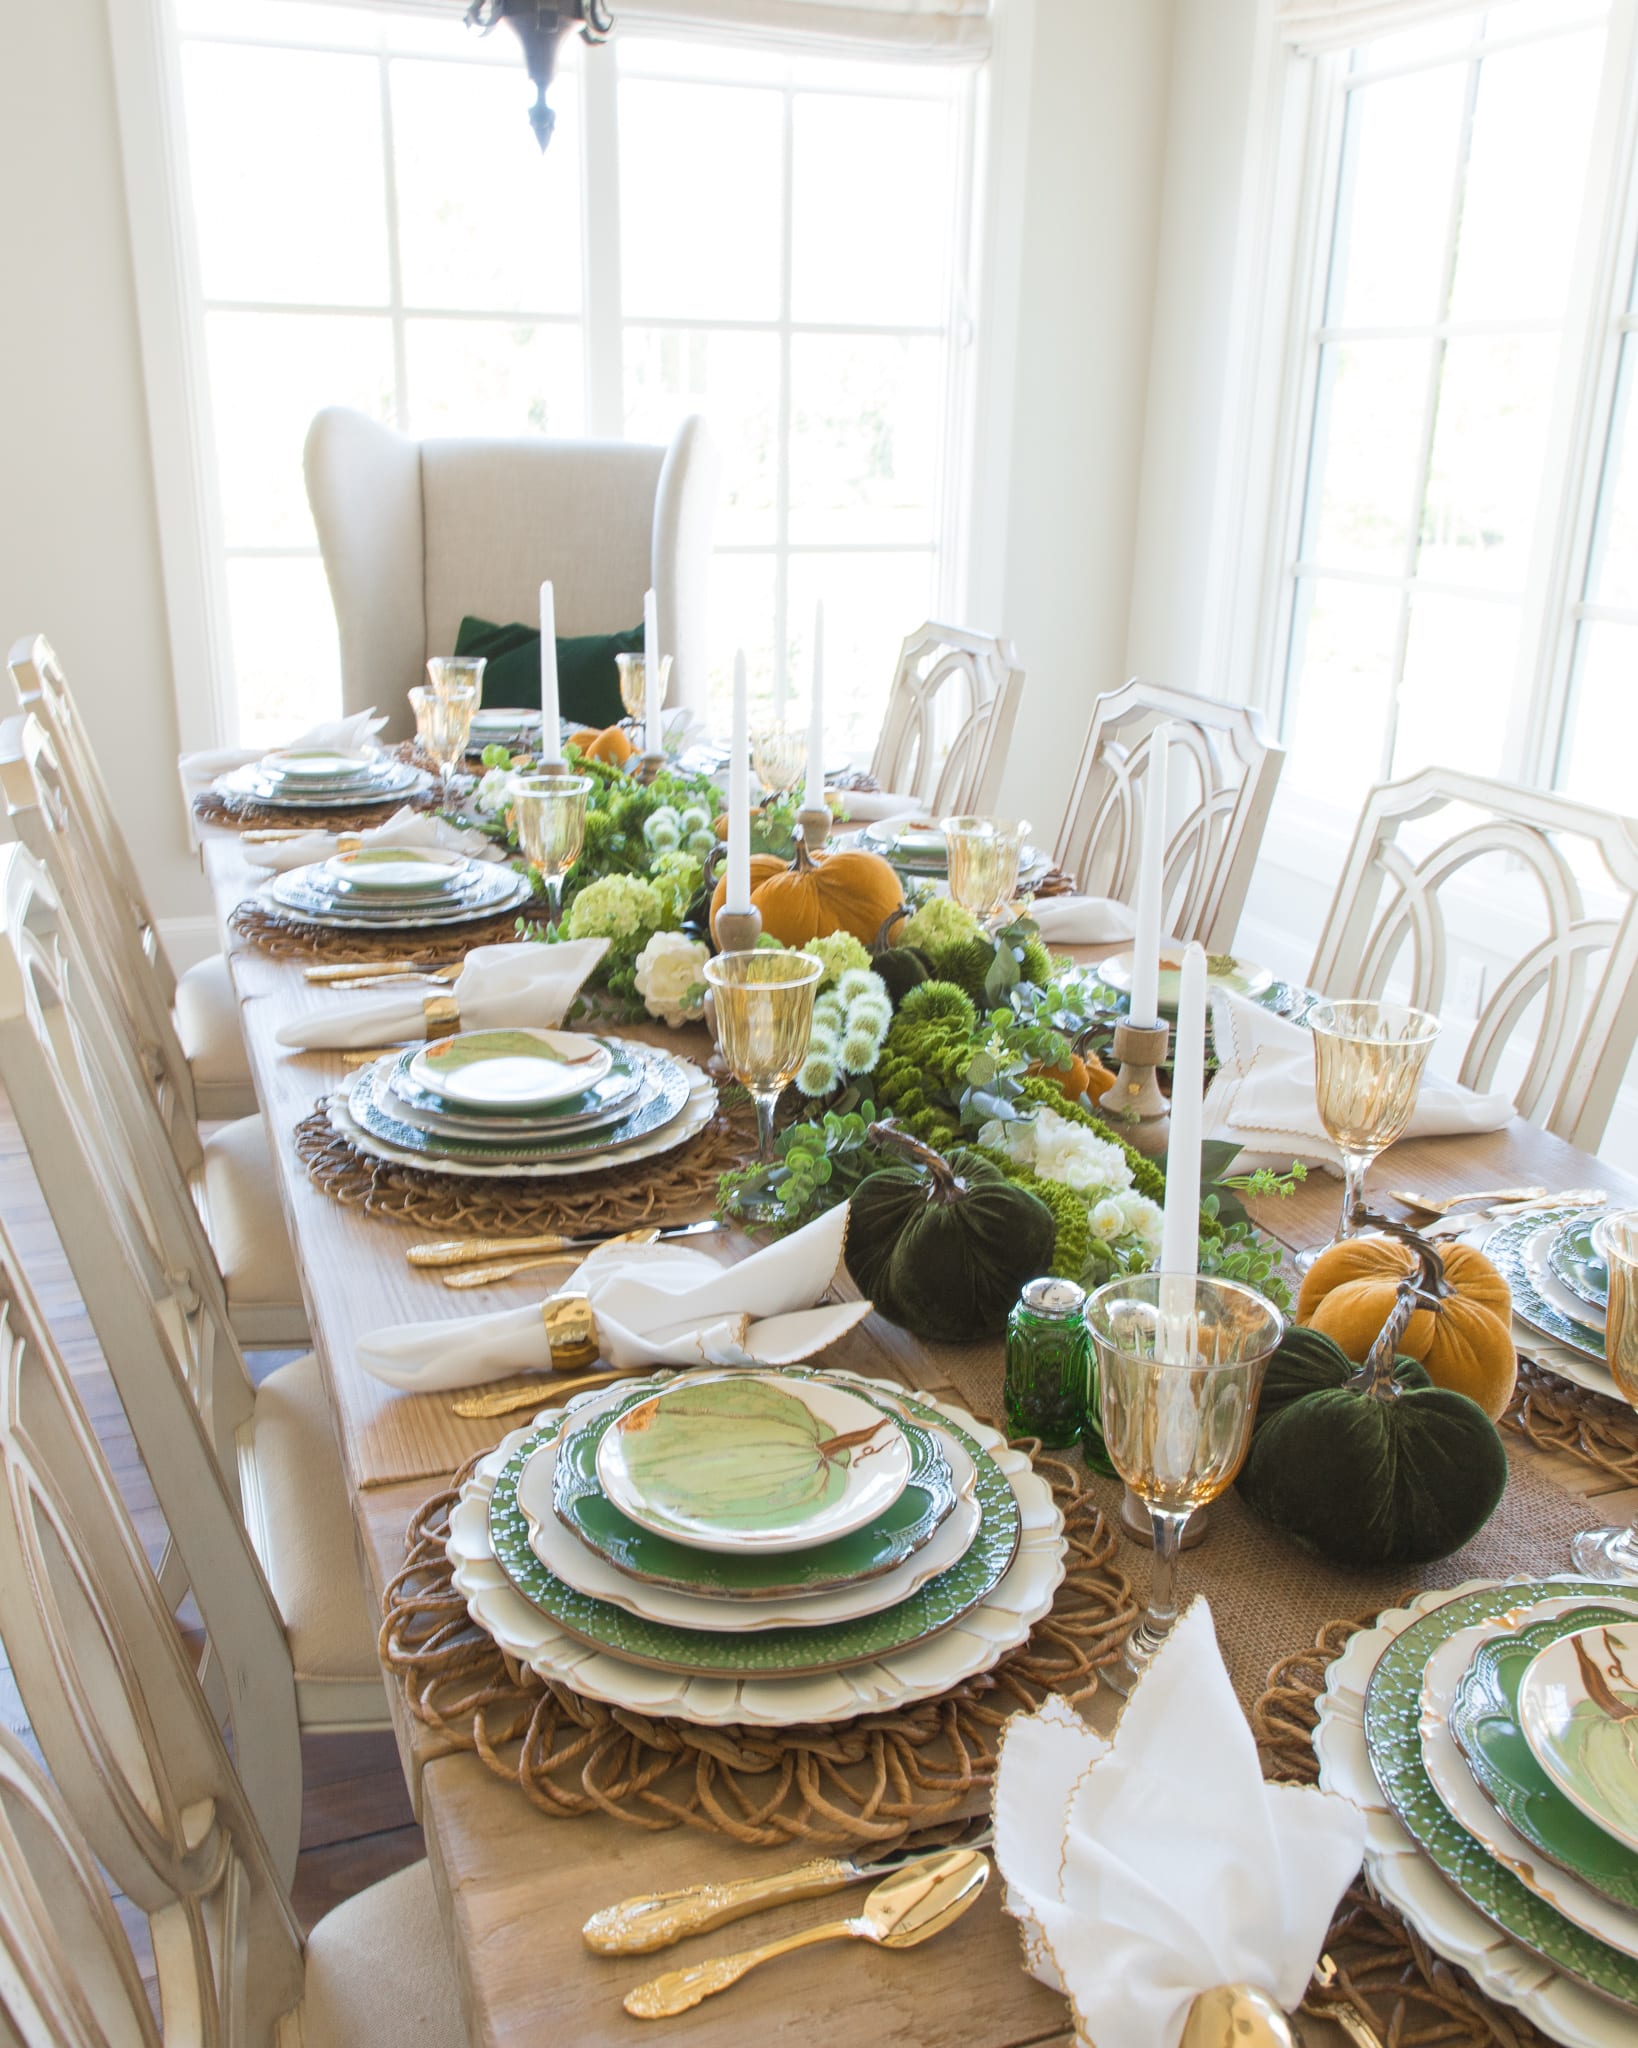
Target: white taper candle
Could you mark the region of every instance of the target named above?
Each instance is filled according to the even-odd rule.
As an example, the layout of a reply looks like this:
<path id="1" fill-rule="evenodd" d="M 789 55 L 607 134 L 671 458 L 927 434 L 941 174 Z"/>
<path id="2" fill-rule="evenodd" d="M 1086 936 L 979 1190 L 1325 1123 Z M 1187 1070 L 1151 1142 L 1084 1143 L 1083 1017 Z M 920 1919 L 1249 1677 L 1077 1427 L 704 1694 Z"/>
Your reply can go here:
<path id="1" fill-rule="evenodd" d="M 1149 767 L 1143 783 L 1143 811 L 1129 1015 L 1133 1024 L 1148 1026 L 1159 1022 L 1158 986 L 1161 925 L 1164 899 L 1169 725 L 1160 725 L 1151 736 Z"/>
<path id="2" fill-rule="evenodd" d="M 1163 1275 L 1193 1276 L 1197 1271 L 1201 1184 L 1201 1140 L 1207 977 L 1206 955 L 1199 943 L 1191 943 L 1184 952 L 1174 1050 L 1162 1246 L 1160 1269 Z"/>
<path id="3" fill-rule="evenodd" d="M 540 588 L 542 734 L 540 752 L 541 763 L 557 763 L 563 759 L 560 729 L 559 691 L 556 649 L 555 605 L 552 581 L 542 581 Z"/>
<path id="4" fill-rule="evenodd" d="M 745 656 L 742 649 L 735 656 L 731 749 L 729 764 L 728 805 L 727 884 L 724 907 L 728 912 L 741 913 L 751 910 L 749 757 L 748 742 L 748 686 Z"/>
<path id="5" fill-rule="evenodd" d="M 656 592 L 651 587 L 644 596 L 644 664 L 646 724 L 645 747 L 649 753 L 663 753 L 662 711 L 660 682 L 661 666 Z"/>
<path id="6" fill-rule="evenodd" d="M 808 737 L 806 785 L 804 803 L 808 810 L 824 809 L 825 744 L 823 702 L 824 630 L 824 608 L 821 600 L 816 603 L 810 713 Z"/>

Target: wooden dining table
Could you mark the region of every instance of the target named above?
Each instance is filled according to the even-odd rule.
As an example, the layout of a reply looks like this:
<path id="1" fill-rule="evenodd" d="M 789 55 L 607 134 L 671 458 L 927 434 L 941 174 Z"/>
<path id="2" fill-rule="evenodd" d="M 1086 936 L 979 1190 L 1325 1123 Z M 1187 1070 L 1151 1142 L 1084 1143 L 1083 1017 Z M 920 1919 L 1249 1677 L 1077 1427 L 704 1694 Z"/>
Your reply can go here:
<path id="1" fill-rule="evenodd" d="M 1026 1974 L 1015 1924 L 1003 1915 L 997 1882 L 955 1931 L 922 1949 L 894 1955 L 857 1943 L 796 1954 L 680 2018 L 653 2025 L 625 2015 L 624 1991 L 674 1962 L 750 1945 L 813 1923 L 815 1906 L 788 1906 L 658 1958 L 603 1959 L 586 1951 L 579 1930 L 590 1911 L 633 1893 L 770 1871 L 802 1858 L 685 1827 L 654 1833 L 601 1815 L 564 1819 L 535 1811 L 519 1789 L 407 1710 L 397 1682 L 386 1685 L 403 1766 L 424 1835 L 472 2041 L 496 2048 L 600 2048 L 661 2034 L 668 2043 L 872 2042 L 875 2048 L 1019 2048 L 1074 2040 L 1066 2003 Z M 339 999 L 306 981 L 300 959 L 277 958 L 233 932 L 231 912 L 266 880 L 228 832 L 205 831 L 201 847 L 242 1012 L 244 1033 L 354 1513 L 358 1566 L 376 1602 L 403 1561 L 407 1521 L 465 1459 L 488 1448 L 518 1421 L 459 1422 L 446 1395 L 408 1397 L 367 1376 L 353 1361 L 360 1336 L 385 1326 L 534 1304 L 569 1272 L 536 1273 L 474 1292 L 454 1292 L 405 1262 L 406 1245 L 425 1235 L 341 1204 L 312 1182 L 291 1139 L 295 1127 L 348 1071 L 340 1054 L 293 1052 L 275 1042 L 279 1025 Z M 1437 1196 L 1532 1181 L 1553 1189 L 1598 1185 L 1616 1202 L 1638 1202 L 1638 1182 L 1518 1119 L 1492 1134 L 1401 1141 L 1378 1177 Z M 828 1361 L 961 1401 L 961 1352 L 925 1344 L 871 1315 Z M 1336 1225 L 1337 1182 L 1317 1174 L 1291 1196 L 1251 1204 L 1257 1224 L 1291 1250 L 1326 1241 Z M 1598 1521 L 1630 1517 L 1638 1497 L 1574 1458 L 1514 1444 L 1509 1449 L 1576 1492 L 1599 1497 Z M 729 1259 L 745 1248 L 726 1233 L 701 1241 Z M 1127 1567 L 1141 1587 L 1145 1561 L 1135 1548 Z M 1543 1554 L 1540 1569 L 1565 1570 L 1565 1556 Z"/>

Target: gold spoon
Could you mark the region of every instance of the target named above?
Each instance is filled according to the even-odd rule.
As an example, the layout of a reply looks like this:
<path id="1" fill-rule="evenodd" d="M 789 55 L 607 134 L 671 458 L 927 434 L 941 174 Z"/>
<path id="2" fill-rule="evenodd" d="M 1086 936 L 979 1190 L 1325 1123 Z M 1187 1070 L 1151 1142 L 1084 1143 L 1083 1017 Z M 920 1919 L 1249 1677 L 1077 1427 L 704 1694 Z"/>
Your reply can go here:
<path id="1" fill-rule="evenodd" d="M 980 1851 L 956 1849 L 931 1857 L 892 1873 L 868 1894 L 857 1916 L 817 1926 L 760 1947 L 668 1972 L 633 1989 L 624 2000 L 624 2009 L 635 2017 L 651 2019 L 677 2016 L 734 1983 L 759 1965 L 804 1948 L 833 1940 L 860 1939 L 891 1950 L 913 1947 L 939 1933 L 974 1904 L 988 1882 L 990 1862 Z"/>
<path id="2" fill-rule="evenodd" d="M 498 1392 L 470 1394 L 457 1399 L 452 1403 L 453 1412 L 464 1419 L 494 1419 L 527 1409 L 545 1408 L 566 1395 L 637 1376 L 647 1367 L 633 1370 L 612 1371 L 566 1379 L 542 1374 L 529 1386 Z"/>
<path id="3" fill-rule="evenodd" d="M 1333 1957 L 1328 1952 L 1322 1954 L 1313 1974 L 1313 1981 L 1324 1990 L 1336 1994 L 1325 1999 L 1305 1998 L 1301 2010 L 1315 2016 L 1329 2019 L 1346 2035 L 1355 2048 L 1383 2048 L 1380 2035 L 1354 2003 L 1336 1989 L 1341 1975 Z"/>

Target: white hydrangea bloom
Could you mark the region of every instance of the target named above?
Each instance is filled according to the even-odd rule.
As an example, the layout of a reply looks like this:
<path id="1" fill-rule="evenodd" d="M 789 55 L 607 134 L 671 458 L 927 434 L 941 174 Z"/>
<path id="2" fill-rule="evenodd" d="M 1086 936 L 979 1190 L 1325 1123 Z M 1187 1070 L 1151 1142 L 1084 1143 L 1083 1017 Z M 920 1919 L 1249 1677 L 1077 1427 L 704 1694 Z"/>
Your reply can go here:
<path id="1" fill-rule="evenodd" d="M 650 938 L 635 962 L 635 984 L 649 1014 L 675 1027 L 696 1018 L 702 1013 L 705 989 L 703 967 L 711 952 L 707 944 L 678 932 L 660 931 Z"/>
<path id="2" fill-rule="evenodd" d="M 468 800 L 468 806 L 474 813 L 488 817 L 498 816 L 506 810 L 510 801 L 510 787 L 515 773 L 508 765 L 489 768 L 481 777 Z"/>

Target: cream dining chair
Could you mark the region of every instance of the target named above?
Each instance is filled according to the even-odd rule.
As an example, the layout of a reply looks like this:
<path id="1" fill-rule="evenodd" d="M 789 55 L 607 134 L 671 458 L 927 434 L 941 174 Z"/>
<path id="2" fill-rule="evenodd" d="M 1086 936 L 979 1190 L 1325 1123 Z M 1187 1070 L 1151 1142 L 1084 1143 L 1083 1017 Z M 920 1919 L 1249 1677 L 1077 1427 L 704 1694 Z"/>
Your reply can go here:
<path id="1" fill-rule="evenodd" d="M 1174 937 L 1220 953 L 1230 952 L 1284 760 L 1284 750 L 1270 741 L 1256 710 L 1134 680 L 1098 698 L 1070 797 L 1053 849 L 1056 864 L 1076 877 L 1081 890 L 1131 904 L 1136 896 L 1141 855 L 1143 806 L 1160 725 L 1169 727 L 1165 929 Z"/>
<path id="2" fill-rule="evenodd" d="M 414 1864 L 334 1909 L 303 1939 L 237 1745 L 231 1753 L 150 1569 L 102 1452 L 7 1237 L 0 1235 L 0 1636 L 51 1782 L 10 1731 L 0 1735 L 0 2035 L 24 2048 L 160 2048 L 463 2048 L 467 2041 L 450 1950 L 426 1862 Z M 119 1891 L 149 1921 L 158 2021 L 110 1892 Z M 266 1592 L 249 1554 L 224 1531 L 220 1575 L 253 1607 Z M 248 1661 L 244 1690 L 286 1688 L 289 1674 L 273 1647 Z"/>
<path id="3" fill-rule="evenodd" d="M 354 1566 L 352 1519 L 319 1367 L 310 1351 L 252 1383 L 234 1330 L 220 1268 L 145 1088 L 118 1044 L 118 1024 L 86 970 L 83 952 L 42 891 L 43 877 L 24 847 L 0 849 L 6 928 L 0 940 L 0 1078 L 167 1522 L 177 1562 L 166 1578 L 168 1592 L 203 1575 L 211 1533 L 195 1522 L 193 1490 L 172 1464 L 175 1385 L 185 1390 L 226 1495 L 263 1567 L 289 1642 L 299 1722 L 312 1733 L 382 1727 L 388 1716 L 376 1646 L 377 1621 Z M 158 1335 L 141 1344 L 129 1333 L 151 1323 Z"/>
<path id="4" fill-rule="evenodd" d="M 256 1104 L 235 996 L 224 955 L 216 953 L 177 976 L 142 890 L 138 870 L 119 825 L 117 808 L 55 652 L 42 636 L 19 639 L 8 658 L 23 713 L 34 717 L 51 740 L 64 788 L 66 848 L 84 871 L 86 897 L 97 913 L 111 965 L 124 984 L 131 1021 L 147 1060 L 164 1063 L 174 1084 L 189 1097 L 189 1113 L 205 1121 L 235 1118 L 255 1112 Z M 8 746 L 0 766 L 9 799 L 31 805 L 26 766 Z M 28 840 L 28 828 L 14 811 L 15 826 L 35 853 L 45 858 L 45 848 Z"/>
<path id="5" fill-rule="evenodd" d="M 989 811 L 995 804 L 1025 679 L 1009 642 L 929 621 L 904 641 L 869 771 L 884 791 L 900 793 L 931 817 Z"/>
<path id="6" fill-rule="evenodd" d="M 558 634 L 565 637 L 623 631 L 642 623 L 645 591 L 656 589 L 660 643 L 673 657 L 670 704 L 703 708 L 709 690 L 706 606 L 720 464 L 703 419 L 685 419 L 669 446 L 543 439 L 412 439 L 354 410 L 328 407 L 311 422 L 304 459 L 307 489 L 339 629 L 344 710 L 378 707 L 388 715 L 387 740 L 413 736 L 406 692 L 421 680 L 429 656 L 452 653 L 461 619 L 470 613 L 500 624 L 539 621 L 539 584 L 553 580 Z"/>
<path id="7" fill-rule="evenodd" d="M 1459 949 L 1506 956 L 1467 1038 L 1457 1078 L 1475 1091 L 1510 1085 L 1518 1112 L 1586 1151 L 1598 1149 L 1638 1035 L 1638 822 L 1547 792 L 1433 767 L 1406 780 L 1377 787 L 1366 799 L 1309 975 L 1310 986 L 1332 999 L 1393 997 L 1445 1017 L 1453 956 Z"/>
<path id="8" fill-rule="evenodd" d="M 194 1196 L 223 1275 L 234 1328 L 241 1343 L 255 1347 L 306 1346 L 307 1318 L 262 1119 L 255 1113 L 200 1132 L 188 1070 L 159 1014 L 140 1000 L 144 982 L 128 955 L 122 956 L 93 871 L 77 855 L 83 820 L 74 785 L 46 728 L 32 715 L 23 722 L 20 741 L 21 764 L 6 762 L 3 775 L 15 836 L 42 866 L 59 914 L 76 936 L 86 975 L 119 1028 L 111 1034 L 111 1055 L 139 1078 L 152 1112 L 140 1116 L 133 1142 L 146 1143 L 156 1129 L 163 1132 L 175 1169 Z"/>

